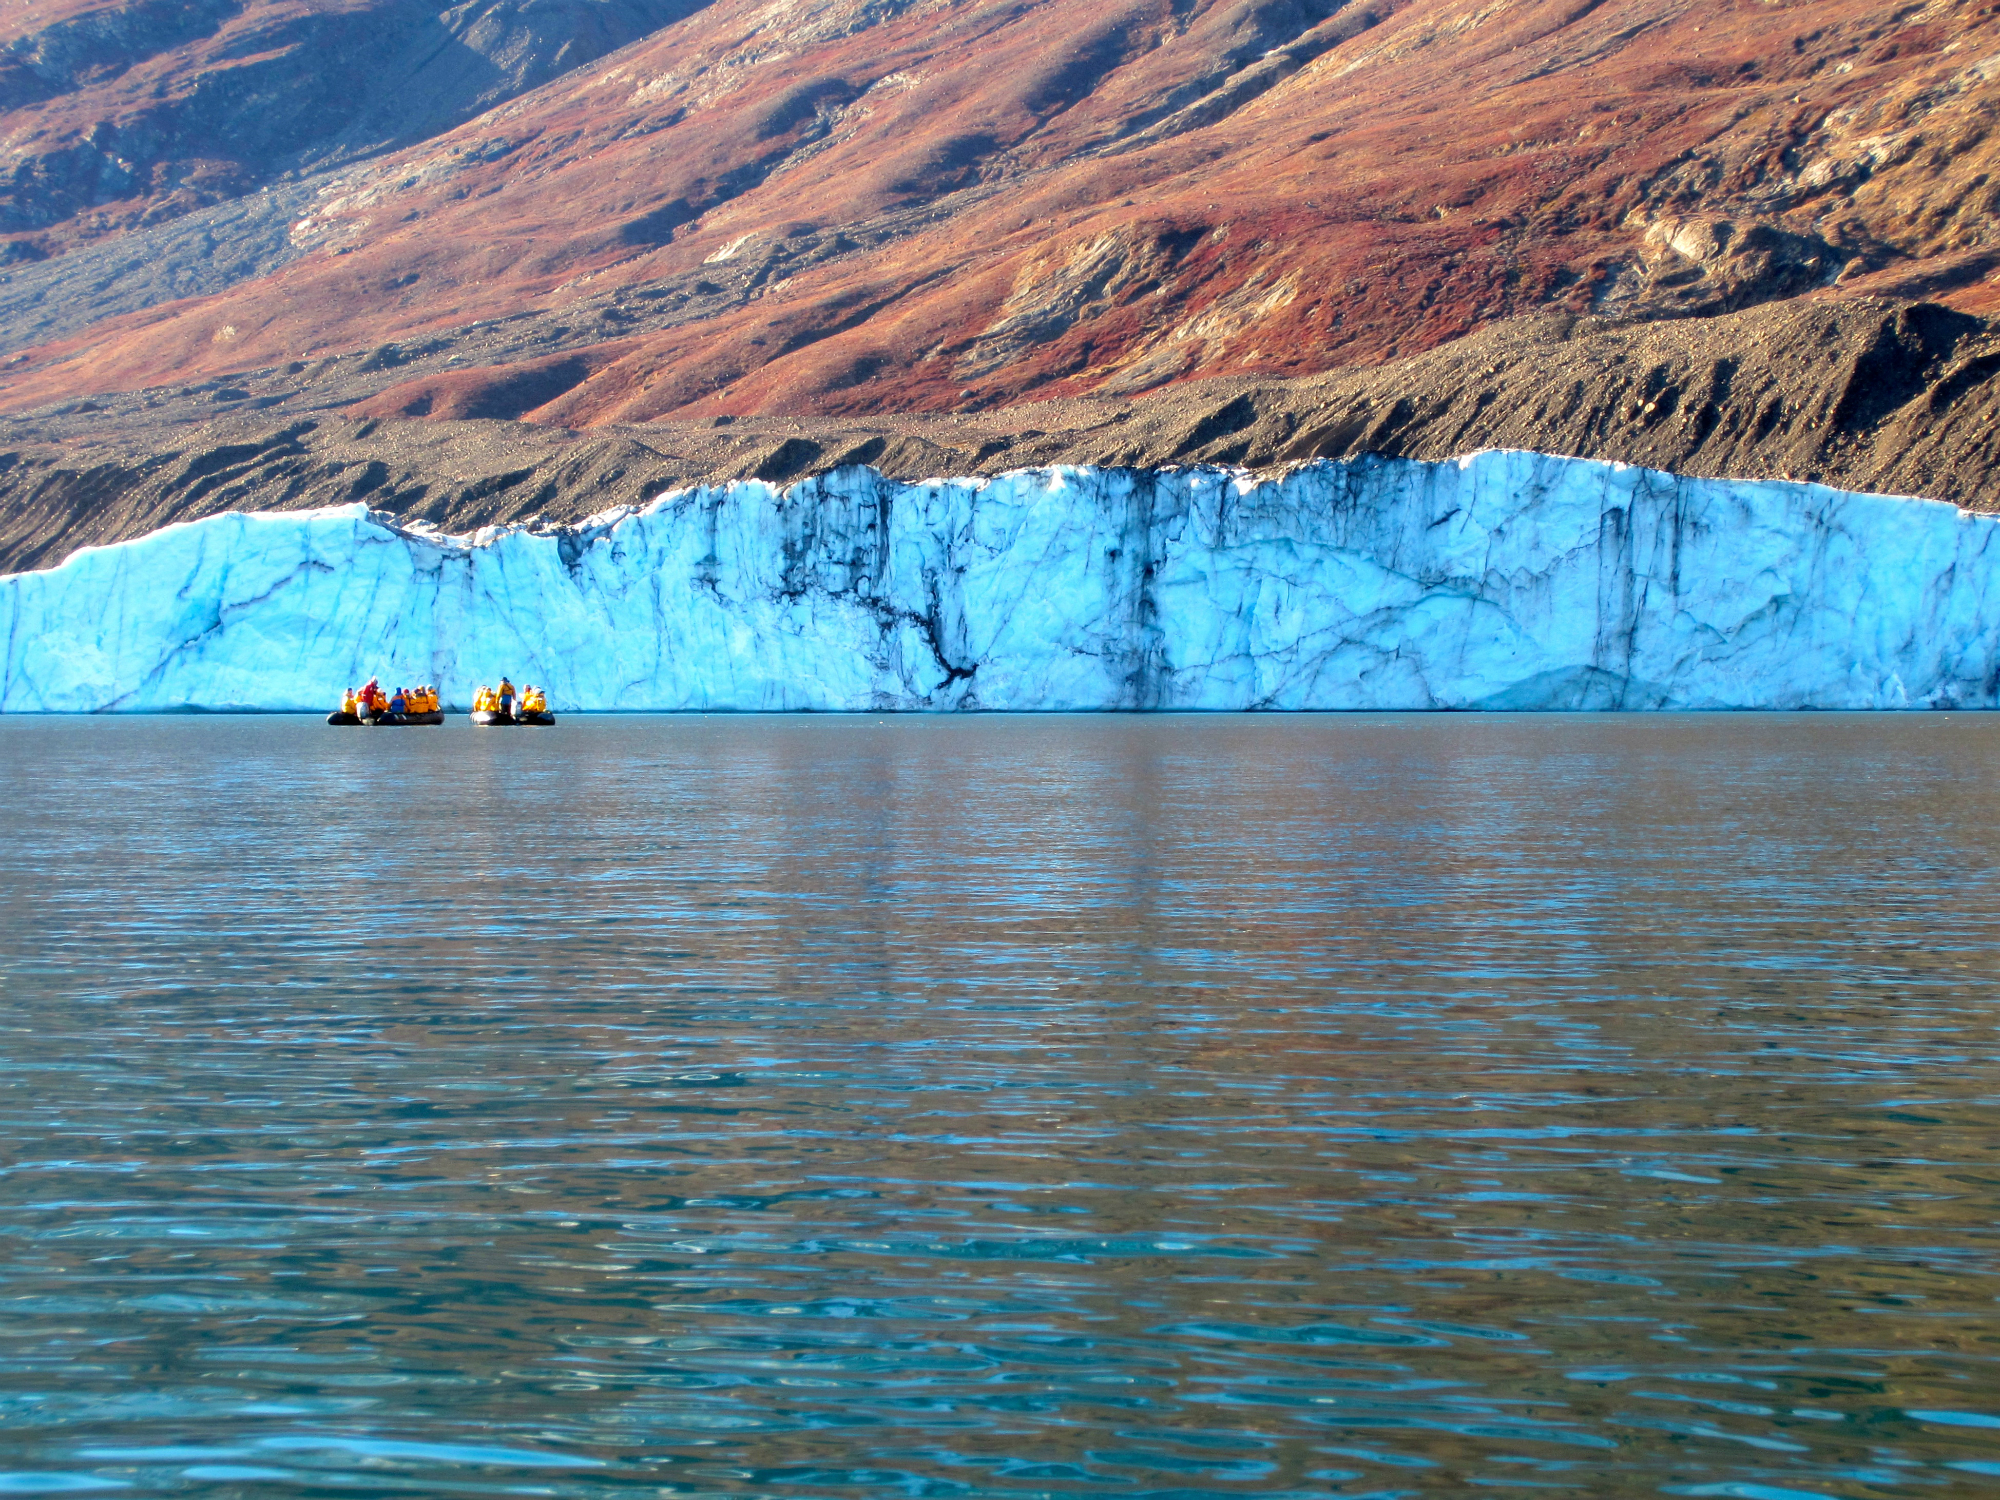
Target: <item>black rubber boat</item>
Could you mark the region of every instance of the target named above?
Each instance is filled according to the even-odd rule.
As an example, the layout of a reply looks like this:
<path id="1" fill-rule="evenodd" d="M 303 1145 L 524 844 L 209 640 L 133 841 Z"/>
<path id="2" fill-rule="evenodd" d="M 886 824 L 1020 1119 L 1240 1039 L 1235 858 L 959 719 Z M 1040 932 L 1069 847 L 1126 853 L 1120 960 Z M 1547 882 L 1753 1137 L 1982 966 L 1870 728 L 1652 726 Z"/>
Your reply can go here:
<path id="1" fill-rule="evenodd" d="M 326 722 L 330 725 L 346 727 L 400 727 L 441 726 L 447 721 L 444 712 L 428 712 L 413 714 L 371 714 L 358 716 L 337 711 L 328 715 Z"/>
<path id="2" fill-rule="evenodd" d="M 517 715 L 500 713 L 496 711 L 476 711 L 471 716 L 474 726 L 483 727 L 551 726 L 555 723 L 555 715 L 545 712 L 528 712 Z"/>

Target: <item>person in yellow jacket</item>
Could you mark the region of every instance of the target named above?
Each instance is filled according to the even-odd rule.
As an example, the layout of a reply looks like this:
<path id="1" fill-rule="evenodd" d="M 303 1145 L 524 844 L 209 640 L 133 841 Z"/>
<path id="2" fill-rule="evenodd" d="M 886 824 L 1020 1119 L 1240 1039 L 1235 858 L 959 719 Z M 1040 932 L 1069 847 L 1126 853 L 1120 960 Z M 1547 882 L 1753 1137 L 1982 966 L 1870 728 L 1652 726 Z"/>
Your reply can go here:
<path id="1" fill-rule="evenodd" d="M 341 703 L 340 713 L 347 716 L 358 716 L 360 707 L 358 695 L 354 688 L 350 687 L 345 690 Z"/>

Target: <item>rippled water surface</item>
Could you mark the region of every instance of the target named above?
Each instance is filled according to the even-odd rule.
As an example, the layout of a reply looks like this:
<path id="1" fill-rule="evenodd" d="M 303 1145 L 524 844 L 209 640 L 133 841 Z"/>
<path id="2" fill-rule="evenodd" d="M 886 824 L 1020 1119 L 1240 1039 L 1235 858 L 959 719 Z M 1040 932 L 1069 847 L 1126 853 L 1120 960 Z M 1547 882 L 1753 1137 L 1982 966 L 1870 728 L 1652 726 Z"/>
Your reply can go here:
<path id="1" fill-rule="evenodd" d="M 337 731 L 300 719 L 0 720 L 12 846 L 0 898 L 0 1495 L 1454 1496 L 1488 1492 L 1769 1497 L 2000 1493 L 1999 718 L 1937 717 L 595 719 L 543 732 Z"/>

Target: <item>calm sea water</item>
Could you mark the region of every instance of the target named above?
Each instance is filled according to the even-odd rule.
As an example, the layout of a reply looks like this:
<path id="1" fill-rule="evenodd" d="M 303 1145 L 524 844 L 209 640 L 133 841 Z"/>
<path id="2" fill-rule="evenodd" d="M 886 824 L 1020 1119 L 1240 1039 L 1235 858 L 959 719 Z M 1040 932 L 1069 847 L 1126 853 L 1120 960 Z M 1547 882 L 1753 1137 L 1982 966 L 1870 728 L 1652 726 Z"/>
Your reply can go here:
<path id="1" fill-rule="evenodd" d="M 1946 717 L 571 719 L 552 732 L 336 731 L 302 719 L 0 720 L 11 849 L 0 892 L 0 1495 L 1061 1496 L 1945 1496 L 2000 1491 L 2000 718 Z"/>

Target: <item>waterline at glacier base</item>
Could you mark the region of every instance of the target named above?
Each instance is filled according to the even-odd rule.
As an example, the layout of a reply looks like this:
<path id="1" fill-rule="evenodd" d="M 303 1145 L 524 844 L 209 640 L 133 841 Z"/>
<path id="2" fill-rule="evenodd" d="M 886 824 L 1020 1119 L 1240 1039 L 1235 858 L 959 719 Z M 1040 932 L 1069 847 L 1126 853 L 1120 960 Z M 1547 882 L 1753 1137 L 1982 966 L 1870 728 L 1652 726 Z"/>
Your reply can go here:
<path id="1" fill-rule="evenodd" d="M 2000 699 L 2000 522 L 1938 502 L 1848 493 L 1808 484 L 1691 479 L 1616 464 L 1488 451 L 1442 464 L 1377 458 L 1309 466 L 1267 481 L 1231 471 L 1046 469 L 981 480 L 894 481 L 857 467 L 782 489 L 756 482 L 681 491 L 574 528 L 450 537 L 407 528 L 361 504 L 309 512 L 220 515 L 74 555 L 55 569 L 0 578 L 0 712 L 322 710 L 370 674 L 387 684 L 436 682 L 454 703 L 501 674 L 547 685 L 556 710 L 1240 710 L 1993 708 Z"/>

